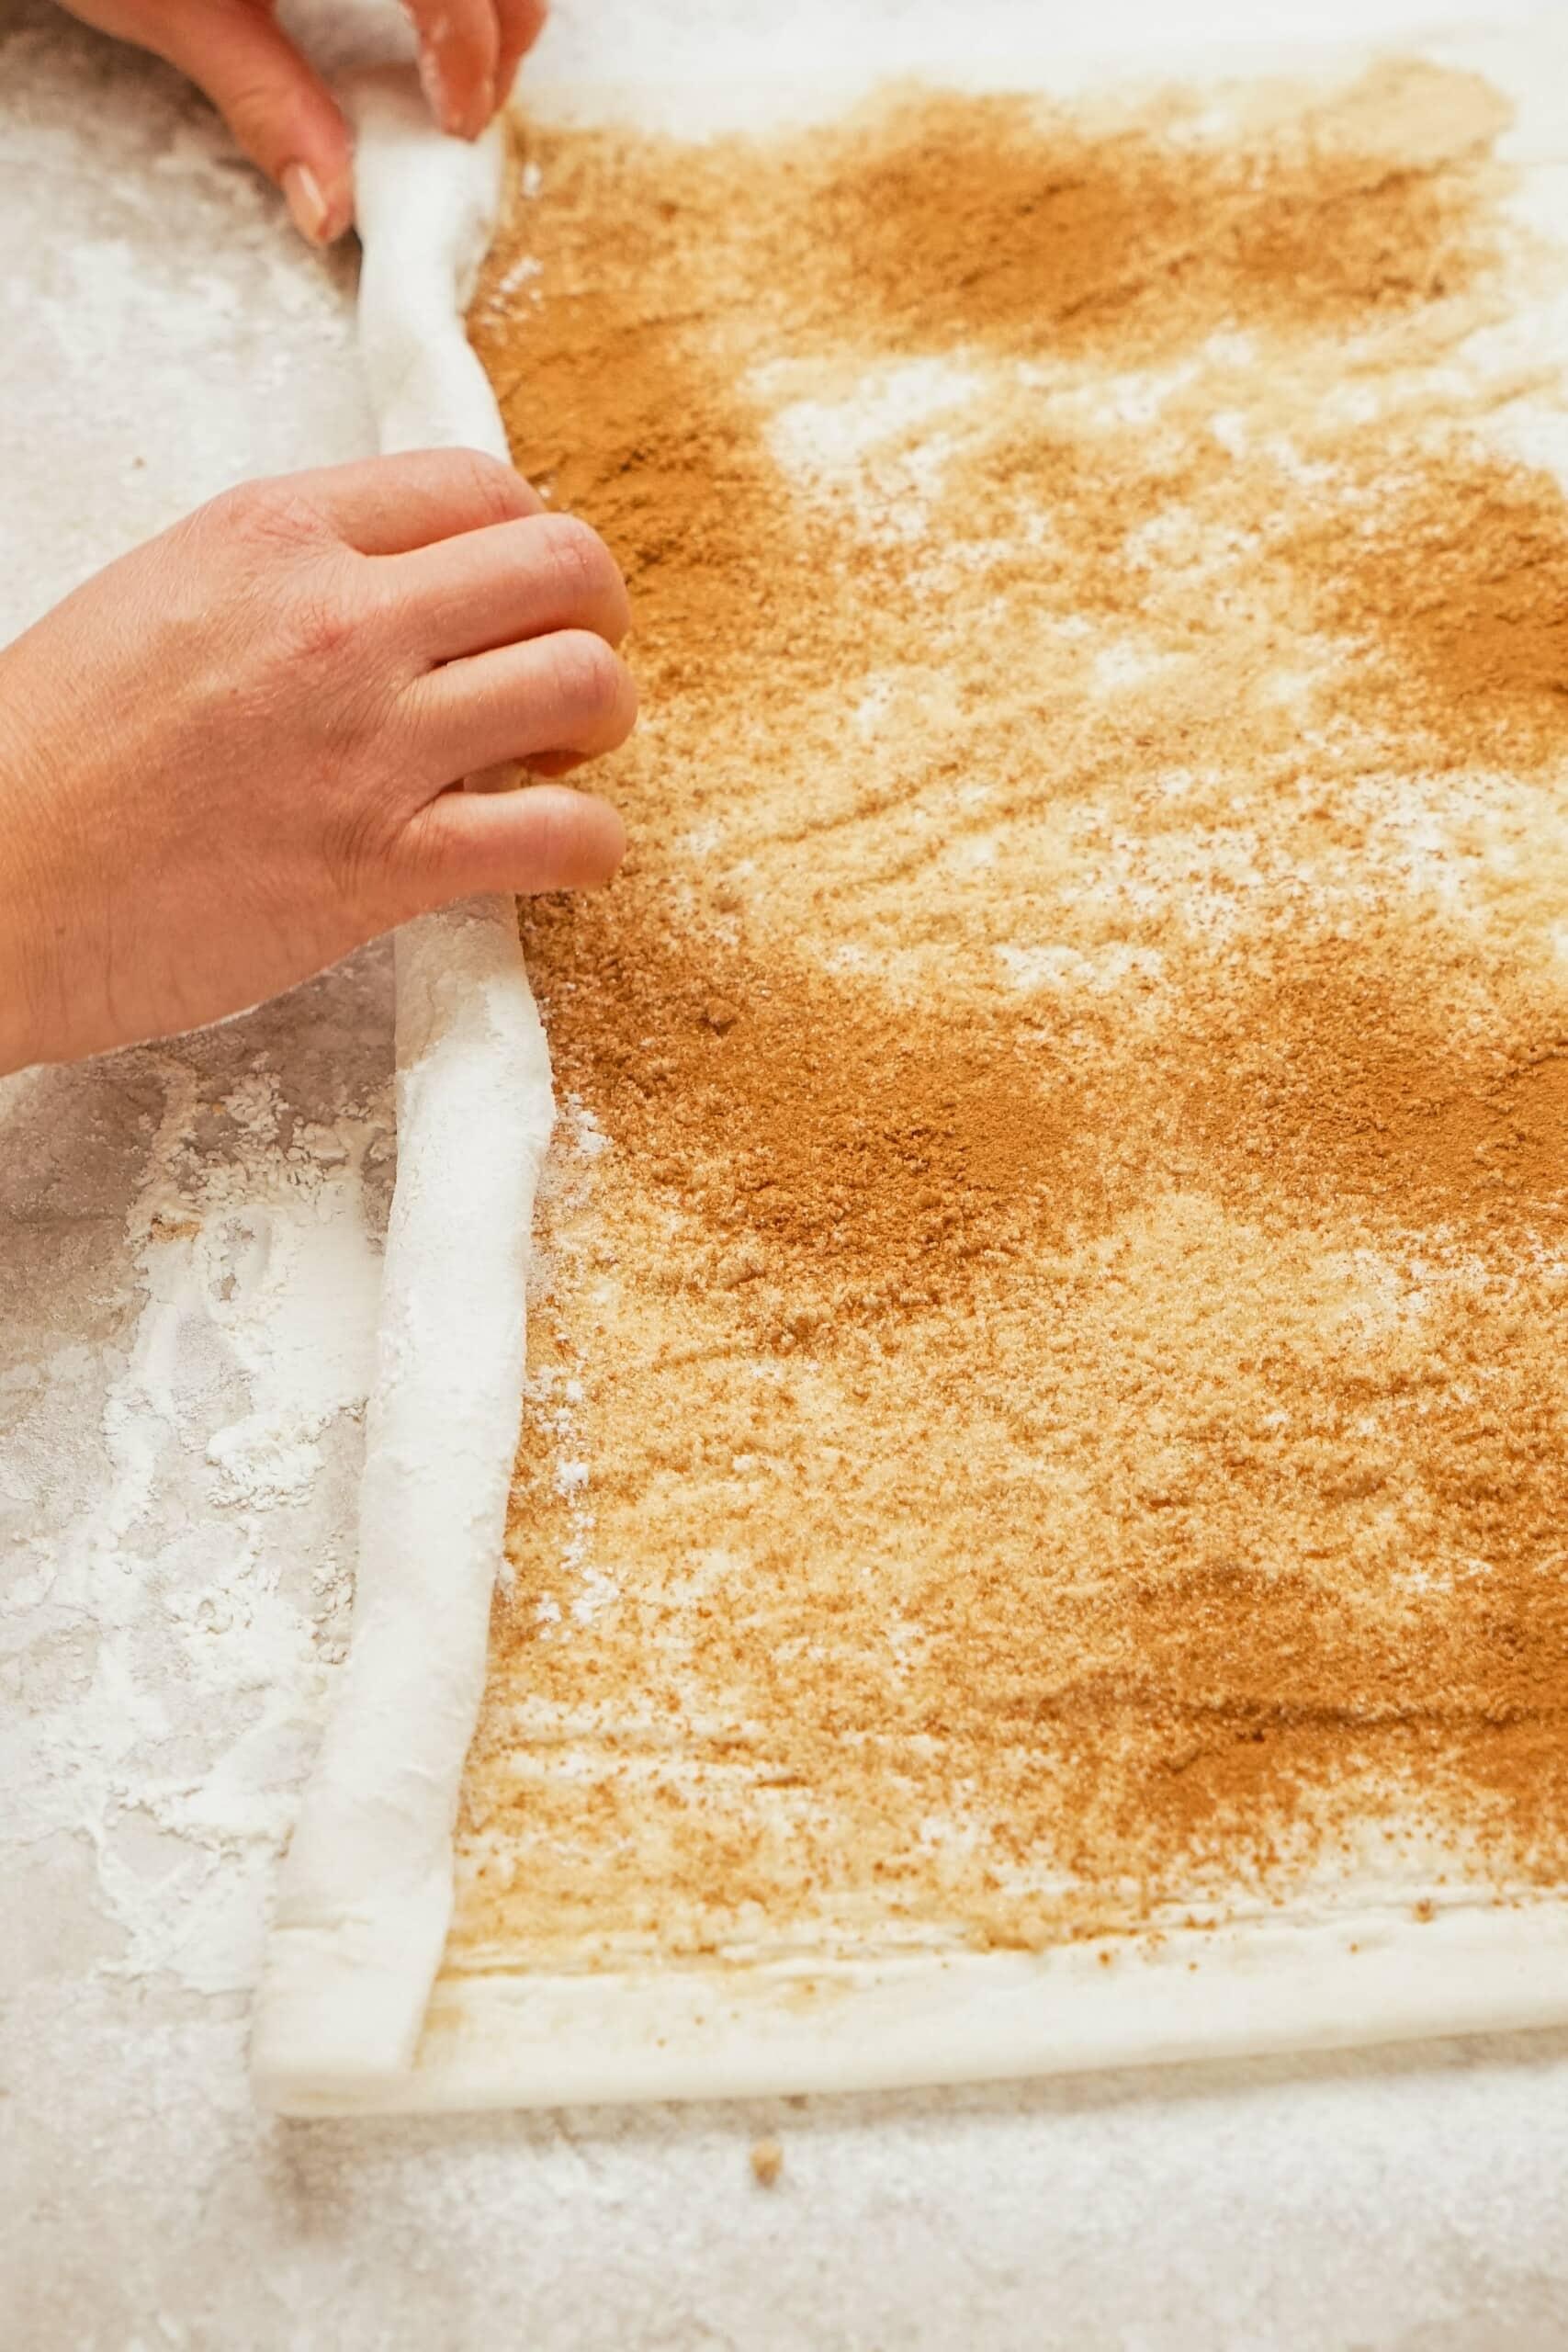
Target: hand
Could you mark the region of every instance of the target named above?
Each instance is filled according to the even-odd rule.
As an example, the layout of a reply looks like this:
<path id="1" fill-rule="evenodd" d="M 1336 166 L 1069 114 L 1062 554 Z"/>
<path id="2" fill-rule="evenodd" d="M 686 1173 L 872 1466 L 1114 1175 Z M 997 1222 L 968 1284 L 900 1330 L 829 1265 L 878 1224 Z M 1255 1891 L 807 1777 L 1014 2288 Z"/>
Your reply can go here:
<path id="1" fill-rule="evenodd" d="M 298 229 L 313 243 L 328 243 L 347 230 L 353 216 L 350 131 L 326 85 L 273 17 L 275 0 L 65 0 L 71 13 L 96 28 L 153 52 L 189 76 L 221 112 L 242 150 L 280 186 Z M 437 122 L 451 135 L 476 138 L 508 96 L 517 67 L 544 24 L 547 0 L 401 0 L 418 40 L 422 80 Z"/>
<path id="2" fill-rule="evenodd" d="M 625 850 L 621 821 L 604 801 L 553 783 L 485 794 L 453 789 L 463 776 L 513 760 L 551 777 L 624 741 L 635 718 L 635 689 L 615 648 L 628 624 L 626 594 L 612 557 L 585 524 L 551 513 L 507 465 L 471 450 L 441 450 L 378 459 L 250 484 L 225 494 L 90 580 L 0 655 L 0 1071 L 205 1023 L 284 989 L 406 917 L 474 892 L 573 889 L 606 882 Z"/>

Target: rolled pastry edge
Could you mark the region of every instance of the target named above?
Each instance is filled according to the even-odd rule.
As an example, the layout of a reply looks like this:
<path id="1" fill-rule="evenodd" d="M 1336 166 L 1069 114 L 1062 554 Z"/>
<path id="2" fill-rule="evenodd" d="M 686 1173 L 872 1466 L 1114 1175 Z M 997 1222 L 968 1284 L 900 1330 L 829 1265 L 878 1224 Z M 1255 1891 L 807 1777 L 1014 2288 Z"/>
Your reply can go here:
<path id="1" fill-rule="evenodd" d="M 527 1267 L 534 1197 L 555 1114 L 547 1047 L 523 961 L 513 900 L 479 899 L 405 924 L 396 937 L 398 1169 L 386 1246 L 374 1385 L 367 1408 L 356 1583 L 348 1656 L 280 1878 L 252 2027 L 252 2083 L 263 2102 L 288 2111 L 327 2097 L 345 2104 L 411 2068 L 452 1912 L 453 1836 L 462 1770 L 482 1695 L 490 1605 L 500 1560 L 522 1407 Z M 363 249 L 359 341 L 382 451 L 455 444 L 507 456 L 506 435 L 490 384 L 464 334 L 462 309 L 500 209 L 503 153 L 498 127 L 472 147 L 434 130 L 412 75 L 381 71 L 341 85 L 357 130 L 356 196 Z"/>

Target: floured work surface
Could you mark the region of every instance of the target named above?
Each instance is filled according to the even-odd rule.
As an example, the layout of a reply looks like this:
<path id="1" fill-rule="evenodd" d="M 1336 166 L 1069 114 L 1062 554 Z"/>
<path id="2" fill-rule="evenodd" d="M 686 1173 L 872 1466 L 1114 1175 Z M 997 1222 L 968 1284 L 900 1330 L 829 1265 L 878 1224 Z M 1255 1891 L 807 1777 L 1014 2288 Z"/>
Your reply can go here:
<path id="1" fill-rule="evenodd" d="M 649 1987 L 660 2052 L 611 2091 L 956 2074 L 989 1954 L 1122 1953 L 1210 1982 L 1240 1922 L 1310 1923 L 1315 1983 L 1332 1947 L 1342 2039 L 1357 2034 L 1357 1951 L 1408 1945 L 1416 1981 L 1457 1919 L 1490 1951 L 1555 1935 L 1568 1851 L 1568 512 L 1549 460 L 1562 438 L 1550 319 L 1562 273 L 1515 219 L 1498 93 L 1458 70 L 1387 62 L 1332 91 L 1278 82 L 1111 107 L 897 91 L 833 127 L 694 144 L 603 128 L 535 131 L 471 325 L 526 474 L 599 526 L 629 571 L 647 723 L 610 776 L 637 846 L 611 893 L 524 916 L 564 1111 L 542 1222 L 529 1397 L 488 1696 L 466 1783 L 457 1920 L 426 2043 L 434 2064 L 488 1986 L 525 2042 L 528 1981 L 600 2019 L 602 1979 Z M 858 2057 L 853 2000 L 813 2007 L 813 1988 L 942 1978 L 964 1994 L 904 2059 Z M 774 1973 L 795 2003 L 769 2062 L 703 2064 L 704 2018 Z M 1016 2064 L 1070 2061 L 1071 1996 L 1051 2027 L 1017 2029 Z M 1164 2044 L 1127 1976 L 1122 2056 Z M 562 2086 L 558 2050 L 502 2062 L 517 2083 Z"/>

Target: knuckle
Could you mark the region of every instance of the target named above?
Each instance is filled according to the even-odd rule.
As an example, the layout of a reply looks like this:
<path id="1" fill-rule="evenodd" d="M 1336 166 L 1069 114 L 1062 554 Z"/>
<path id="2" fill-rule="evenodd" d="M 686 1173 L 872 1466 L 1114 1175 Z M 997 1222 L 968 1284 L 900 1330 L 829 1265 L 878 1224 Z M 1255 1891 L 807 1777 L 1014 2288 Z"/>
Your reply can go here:
<path id="1" fill-rule="evenodd" d="M 452 470 L 454 502 L 471 507 L 491 523 L 502 523 L 515 518 L 525 507 L 528 492 L 521 476 L 508 462 L 478 448 L 453 448 L 447 461 Z"/>
<path id="2" fill-rule="evenodd" d="M 270 579 L 252 605 L 263 626 L 274 672 L 302 675 L 318 720 L 340 721 L 347 715 L 379 706 L 386 683 L 385 645 L 369 626 L 376 615 L 354 558 L 341 549 L 292 564 Z"/>
<path id="3" fill-rule="evenodd" d="M 256 162 L 275 155 L 278 142 L 279 97 L 276 84 L 262 78 L 243 78 L 225 83 L 222 95 L 222 113 L 239 144 Z"/>
<path id="4" fill-rule="evenodd" d="M 563 698 L 584 722 L 597 726 L 613 722 L 623 706 L 625 670 L 615 655 L 604 640 L 585 631 L 562 632 L 556 641 L 557 683 Z"/>
<path id="5" fill-rule="evenodd" d="M 413 821 L 405 824 L 378 847 L 378 868 L 398 886 L 412 888 L 418 894 L 423 894 L 426 878 L 437 866 L 437 853 L 428 825 Z"/>
<path id="6" fill-rule="evenodd" d="M 297 594 L 290 605 L 286 632 L 288 659 L 313 669 L 336 666 L 354 647 L 360 635 L 360 619 L 339 583 L 326 580 L 312 582 Z"/>
<path id="7" fill-rule="evenodd" d="M 316 520 L 314 513 L 290 486 L 276 480 L 253 480 L 237 485 L 215 500 L 211 511 L 235 531 L 246 537 L 267 537 L 302 533 L 309 523 L 313 536 Z"/>
<path id="8" fill-rule="evenodd" d="M 619 576 L 607 548 L 592 527 L 573 515 L 541 517 L 537 529 L 545 560 L 552 571 L 557 586 L 571 607 L 593 604 L 618 585 Z"/>
<path id="9" fill-rule="evenodd" d="M 319 508 L 297 487 L 286 480 L 256 480 L 239 484 L 212 500 L 204 511 L 213 529 L 221 535 L 227 544 L 256 563 L 266 564 L 320 548 L 327 530 Z"/>
<path id="10" fill-rule="evenodd" d="M 271 485 L 253 481 L 240 483 L 208 501 L 191 518 L 193 527 L 211 533 L 230 542 L 246 542 L 258 527 L 260 514 Z"/>
<path id="11" fill-rule="evenodd" d="M 333 884 L 341 899 L 349 907 L 363 908 L 378 901 L 385 889 L 389 867 L 394 864 L 399 832 L 399 813 L 386 801 L 373 795 L 349 799 L 332 815 L 326 829 L 325 852 Z"/>

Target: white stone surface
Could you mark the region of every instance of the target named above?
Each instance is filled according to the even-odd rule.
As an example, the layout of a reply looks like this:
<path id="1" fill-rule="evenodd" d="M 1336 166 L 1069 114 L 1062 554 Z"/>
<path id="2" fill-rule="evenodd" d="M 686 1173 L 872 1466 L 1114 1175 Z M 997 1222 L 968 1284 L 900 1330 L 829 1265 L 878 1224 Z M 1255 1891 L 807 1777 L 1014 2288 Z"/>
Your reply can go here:
<path id="1" fill-rule="evenodd" d="M 1386 2352 L 1541 2352 L 1568 2339 L 1568 2247 L 1559 2218 L 1568 2158 L 1568 2035 L 917 2098 L 413 2123 L 281 2125 L 254 2113 L 243 2071 L 245 2019 L 275 1859 L 317 1730 L 344 1621 L 358 1434 L 390 1157 L 389 964 L 376 949 L 276 1006 L 196 1039 L 0 1087 L 0 2343 L 19 2352 L 465 2352 L 526 2346 L 541 2352 L 784 2352 L 1359 2346 Z M 350 260 L 306 254 L 197 100 L 164 71 L 80 31 L 39 0 L 0 0 L 0 636 L 16 631 L 90 569 L 240 476 L 356 454 L 369 444 L 349 330 Z M 544 62 L 557 72 L 673 74 L 781 69 L 846 40 L 911 64 L 953 0 L 565 0 Z M 1224 5 L 1160 11 L 1224 32 L 1369 23 L 1368 6 Z M 1043 0 L 969 0 L 975 43 L 1001 47 Z M 1148 6 L 1106 0 L 1092 29 L 1137 40 Z M 755 2186 L 747 2150 L 764 2132 L 785 2151 L 779 2188 Z M 1376 22 L 1413 22 L 1423 10 L 1382 0 Z M 1062 10 L 1065 42 L 1086 37 L 1083 13 Z"/>

